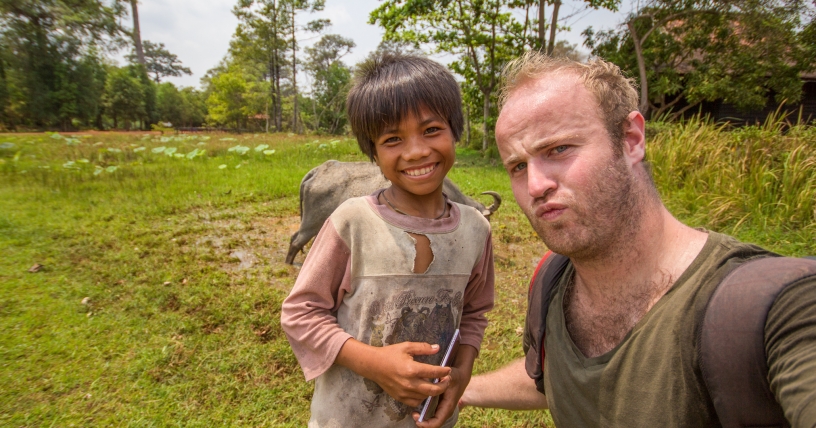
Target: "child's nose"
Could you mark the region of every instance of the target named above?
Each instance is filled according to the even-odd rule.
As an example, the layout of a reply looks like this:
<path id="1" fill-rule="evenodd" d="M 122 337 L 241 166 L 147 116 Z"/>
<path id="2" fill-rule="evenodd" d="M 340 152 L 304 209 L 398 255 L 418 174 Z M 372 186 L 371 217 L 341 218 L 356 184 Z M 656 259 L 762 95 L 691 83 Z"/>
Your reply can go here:
<path id="1" fill-rule="evenodd" d="M 407 142 L 408 143 L 406 149 L 403 154 L 404 158 L 408 160 L 415 160 L 430 155 L 430 149 L 423 139 L 418 137 L 410 137 Z"/>

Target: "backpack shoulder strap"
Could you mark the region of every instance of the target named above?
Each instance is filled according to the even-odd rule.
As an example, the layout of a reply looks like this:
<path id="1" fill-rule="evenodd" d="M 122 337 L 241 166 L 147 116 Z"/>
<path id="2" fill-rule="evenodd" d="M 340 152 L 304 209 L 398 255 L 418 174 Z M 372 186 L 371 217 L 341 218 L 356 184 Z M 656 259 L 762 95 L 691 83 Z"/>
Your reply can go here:
<path id="1" fill-rule="evenodd" d="M 525 359 L 525 367 L 529 376 L 535 380 L 537 388 L 540 392 L 544 392 L 543 380 L 544 338 L 546 322 L 552 291 L 563 273 L 569 261 L 568 257 L 548 251 L 539 263 L 531 281 L 528 297 L 528 306 L 524 337 Z"/>
<path id="2" fill-rule="evenodd" d="M 775 399 L 768 382 L 768 369 L 764 343 L 764 332 L 768 312 L 779 294 L 790 284 L 816 274 L 816 262 L 810 260 L 779 257 L 767 257 L 746 262 L 727 275 L 711 296 L 703 316 L 700 338 L 700 362 L 704 380 L 713 402 L 718 417 L 723 427 L 767 426 L 789 427 L 782 409 Z"/>

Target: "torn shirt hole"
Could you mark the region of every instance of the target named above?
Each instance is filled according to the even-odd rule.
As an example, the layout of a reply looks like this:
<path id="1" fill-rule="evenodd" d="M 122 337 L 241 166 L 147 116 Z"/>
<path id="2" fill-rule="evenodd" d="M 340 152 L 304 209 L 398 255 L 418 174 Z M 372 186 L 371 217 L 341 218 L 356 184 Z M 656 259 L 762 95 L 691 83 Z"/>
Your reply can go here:
<path id="1" fill-rule="evenodd" d="M 415 273 L 426 273 L 434 259 L 434 255 L 432 251 L 429 238 L 425 235 L 422 234 L 408 233 L 414 241 L 416 250 L 415 254 L 414 266 L 412 272 Z"/>

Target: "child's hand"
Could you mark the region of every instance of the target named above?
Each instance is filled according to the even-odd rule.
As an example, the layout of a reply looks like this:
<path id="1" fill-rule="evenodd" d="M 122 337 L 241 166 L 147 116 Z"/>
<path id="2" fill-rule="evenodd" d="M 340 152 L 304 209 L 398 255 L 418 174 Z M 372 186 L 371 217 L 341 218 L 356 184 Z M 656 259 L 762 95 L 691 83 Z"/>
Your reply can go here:
<path id="1" fill-rule="evenodd" d="M 439 352 L 439 346 L 425 343 L 409 342 L 405 342 L 378 348 L 380 367 L 371 367 L 369 378 L 382 387 L 391 397 L 412 407 L 416 407 L 429 396 L 435 396 L 444 392 L 448 381 L 441 379 L 436 385 L 428 379 L 445 378 L 451 373 L 451 368 L 432 365 L 417 362 L 413 359 L 413 355 L 430 355 Z"/>
<path id="2" fill-rule="evenodd" d="M 476 357 L 477 353 L 476 349 L 470 346 L 465 345 L 460 347 L 457 353 L 456 361 L 449 377 L 447 389 L 441 396 L 433 417 L 422 422 L 417 422 L 417 428 L 437 428 L 443 425 L 454 412 L 460 399 L 469 383 L 471 376 L 473 363 Z M 412 414 L 416 422 L 419 418 L 419 413 L 415 412 Z"/>
<path id="3" fill-rule="evenodd" d="M 388 394 L 395 399 L 415 408 L 428 396 L 435 396 L 444 392 L 448 386 L 449 376 L 452 368 L 435 366 L 417 362 L 413 359 L 413 355 L 431 355 L 439 352 L 439 346 L 415 342 L 407 342 L 381 347 L 375 347 L 365 344 L 354 339 L 349 339 L 343 346 L 335 361 L 337 363 L 348 368 L 356 373 L 377 383 Z M 434 384 L 429 379 L 440 378 L 440 383 Z"/>

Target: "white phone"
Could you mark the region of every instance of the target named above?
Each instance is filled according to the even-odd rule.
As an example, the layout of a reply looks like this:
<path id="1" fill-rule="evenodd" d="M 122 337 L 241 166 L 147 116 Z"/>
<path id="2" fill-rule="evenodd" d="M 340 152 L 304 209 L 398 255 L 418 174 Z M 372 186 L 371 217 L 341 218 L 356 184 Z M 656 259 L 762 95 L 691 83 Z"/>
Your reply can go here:
<path id="1" fill-rule="evenodd" d="M 455 344 L 459 337 L 460 332 L 459 329 L 456 329 L 444 355 L 441 363 L 439 367 L 446 367 L 448 363 L 449 358 L 451 354 Z M 427 412 L 428 411 L 433 398 L 433 396 L 429 396 L 424 402 L 418 421 L 419 422 L 423 422 Z M 434 384 L 439 382 L 439 378 L 433 380 Z"/>

